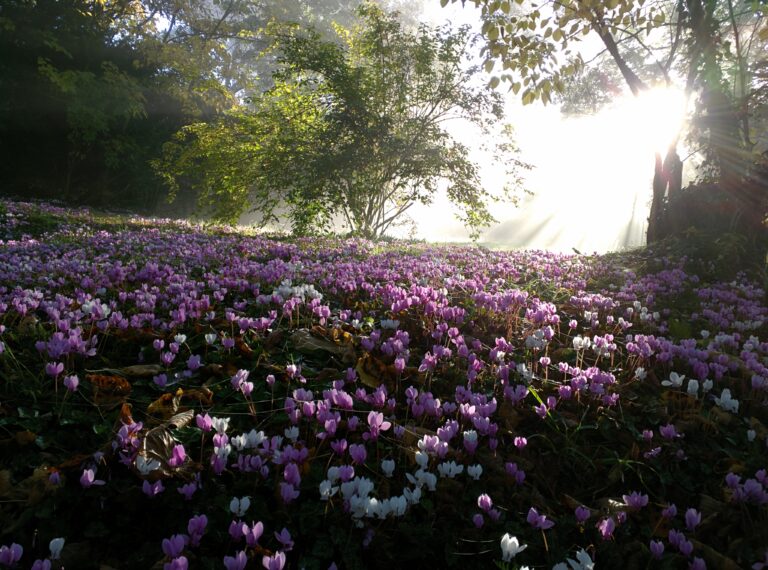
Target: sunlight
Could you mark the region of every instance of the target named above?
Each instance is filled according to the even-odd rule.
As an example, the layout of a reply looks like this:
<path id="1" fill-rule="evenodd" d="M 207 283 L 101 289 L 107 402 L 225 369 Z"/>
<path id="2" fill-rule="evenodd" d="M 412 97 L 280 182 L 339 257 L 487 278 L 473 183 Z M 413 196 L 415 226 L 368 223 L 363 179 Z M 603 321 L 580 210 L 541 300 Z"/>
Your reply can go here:
<path id="1" fill-rule="evenodd" d="M 684 93 L 677 89 L 662 87 L 655 87 L 637 96 L 628 95 L 619 101 L 615 107 L 607 112 L 618 124 L 625 126 L 629 135 L 626 139 L 633 148 L 641 152 L 649 151 L 663 153 L 678 134 L 685 118 L 686 104 Z"/>

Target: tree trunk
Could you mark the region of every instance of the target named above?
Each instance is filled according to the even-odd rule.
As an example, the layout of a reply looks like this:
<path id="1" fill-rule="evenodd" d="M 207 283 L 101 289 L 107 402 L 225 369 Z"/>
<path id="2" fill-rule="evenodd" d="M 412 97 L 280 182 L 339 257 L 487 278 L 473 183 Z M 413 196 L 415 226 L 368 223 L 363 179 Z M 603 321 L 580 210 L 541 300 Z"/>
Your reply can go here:
<path id="1" fill-rule="evenodd" d="M 665 213 L 664 202 L 665 197 L 669 198 L 681 189 L 682 183 L 682 163 L 677 152 L 676 143 L 669 145 L 665 158 L 662 162 L 661 154 L 657 152 L 655 156 L 655 165 L 653 183 L 653 192 L 646 238 L 648 245 L 666 237 L 669 230 L 664 222 Z"/>

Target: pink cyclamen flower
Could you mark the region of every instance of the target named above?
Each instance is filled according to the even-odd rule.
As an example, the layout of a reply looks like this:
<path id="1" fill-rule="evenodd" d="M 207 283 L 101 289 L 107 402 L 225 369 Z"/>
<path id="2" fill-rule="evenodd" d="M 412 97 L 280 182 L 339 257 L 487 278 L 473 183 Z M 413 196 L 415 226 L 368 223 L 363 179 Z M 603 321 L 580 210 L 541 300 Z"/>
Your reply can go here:
<path id="1" fill-rule="evenodd" d="M 60 362 L 50 362 L 46 364 L 45 369 L 46 374 L 50 376 L 55 377 L 59 376 L 64 370 L 64 364 Z"/>
<path id="2" fill-rule="evenodd" d="M 248 560 L 246 553 L 244 551 L 240 551 L 235 554 L 235 557 L 225 556 L 223 560 L 226 570 L 244 570 L 247 564 Z"/>
<path id="3" fill-rule="evenodd" d="M 186 458 L 186 454 L 184 446 L 182 444 L 178 444 L 173 447 L 172 453 L 172 457 L 168 461 L 168 465 L 173 468 L 180 467 L 185 462 Z"/>
<path id="4" fill-rule="evenodd" d="M 212 418 L 208 414 L 202 415 L 198 414 L 196 417 L 196 424 L 198 428 L 205 432 L 211 431 L 212 427 Z"/>
<path id="5" fill-rule="evenodd" d="M 616 527 L 616 523 L 612 517 L 610 517 L 600 521 L 597 525 L 597 527 L 604 541 L 605 540 L 609 540 L 613 538 L 613 533 Z"/>
<path id="6" fill-rule="evenodd" d="M 480 509 L 487 512 L 492 508 L 493 502 L 490 496 L 486 494 L 481 494 L 477 500 L 477 504 Z"/>
<path id="7" fill-rule="evenodd" d="M 262 564 L 266 570 L 281 570 L 285 567 L 286 557 L 285 553 L 278 551 L 272 556 L 264 556 L 262 560 Z"/>
<path id="8" fill-rule="evenodd" d="M 527 520 L 533 527 L 538 529 L 545 530 L 552 528 L 556 524 L 552 521 L 548 520 L 545 515 L 540 515 L 535 508 L 531 507 L 529 511 L 527 516 Z"/>
<path id="9" fill-rule="evenodd" d="M 256 546 L 259 539 L 262 535 L 264 530 L 263 522 L 257 522 L 244 532 L 248 546 L 252 547 Z"/>
<path id="10" fill-rule="evenodd" d="M 75 375 L 65 376 L 63 383 L 64 385 L 69 391 L 74 392 L 78 389 L 79 383 L 79 378 Z"/>
<path id="11" fill-rule="evenodd" d="M 95 479 L 95 473 L 93 469 L 85 469 L 82 474 L 80 478 L 80 483 L 83 488 L 87 489 L 94 485 L 103 485 L 106 483 L 102 480 Z"/>
<path id="12" fill-rule="evenodd" d="M 181 556 L 174 558 L 169 562 L 163 565 L 163 570 L 188 570 L 188 559 L 184 556 Z"/>

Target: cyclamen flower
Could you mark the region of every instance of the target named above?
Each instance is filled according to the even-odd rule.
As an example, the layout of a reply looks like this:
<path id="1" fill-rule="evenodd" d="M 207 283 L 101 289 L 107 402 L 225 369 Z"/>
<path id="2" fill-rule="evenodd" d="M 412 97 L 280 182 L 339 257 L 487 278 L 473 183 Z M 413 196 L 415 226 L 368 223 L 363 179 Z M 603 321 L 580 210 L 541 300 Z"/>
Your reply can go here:
<path id="1" fill-rule="evenodd" d="M 634 490 L 633 492 L 628 495 L 623 495 L 622 497 L 625 503 L 629 508 L 637 510 L 646 506 L 647 506 L 649 499 L 648 495 L 642 495 Z"/>
<path id="2" fill-rule="evenodd" d="M 65 542 L 65 538 L 61 537 L 52 539 L 49 543 L 50 557 L 52 560 L 56 560 L 60 558 L 61 552 L 64 546 Z"/>
<path id="3" fill-rule="evenodd" d="M 391 422 L 385 421 L 383 413 L 372 411 L 368 414 L 367 420 L 370 430 L 370 438 L 374 440 L 378 438 L 380 432 L 388 430 L 392 426 Z"/>
<path id="4" fill-rule="evenodd" d="M 250 498 L 246 496 L 242 498 L 233 498 L 231 501 L 229 506 L 232 513 L 239 517 L 243 516 L 250 506 Z"/>
<path id="5" fill-rule="evenodd" d="M 486 494 L 481 494 L 477 500 L 477 504 L 480 509 L 487 512 L 492 508 L 493 502 L 490 496 Z"/>
<path id="6" fill-rule="evenodd" d="M 289 551 L 293 548 L 294 544 L 290 533 L 285 527 L 279 532 L 274 532 L 275 537 L 284 547 L 285 551 Z"/>
<path id="7" fill-rule="evenodd" d="M 575 515 L 577 523 L 581 524 L 588 520 L 591 515 L 590 509 L 582 505 L 575 508 Z"/>
<path id="8" fill-rule="evenodd" d="M 225 556 L 223 562 L 226 570 L 244 570 L 247 564 L 248 560 L 246 553 L 244 551 L 240 551 L 235 554 L 235 557 Z"/>
<path id="9" fill-rule="evenodd" d="M 394 460 L 390 459 L 384 459 L 381 463 L 381 469 L 385 476 L 386 477 L 392 477 L 395 469 L 395 464 Z"/>
<path id="10" fill-rule="evenodd" d="M 652 556 L 656 559 L 661 559 L 665 549 L 663 542 L 656 540 L 657 541 L 652 540 L 649 545 Z"/>
<path id="11" fill-rule="evenodd" d="M 508 533 L 506 533 L 501 539 L 502 560 L 505 562 L 509 562 L 518 554 L 527 548 L 527 545 L 521 545 L 517 537 L 513 536 Z"/>
<path id="12" fill-rule="evenodd" d="M 366 447 L 362 444 L 353 444 L 349 446 L 349 452 L 351 457 L 354 464 L 359 464 L 365 462 L 367 455 Z"/>
<path id="13" fill-rule="evenodd" d="M 188 570 L 188 559 L 184 556 L 180 556 L 173 559 L 169 562 L 163 565 L 163 570 Z"/>
<path id="14" fill-rule="evenodd" d="M 164 554 L 170 558 L 176 558 L 180 556 L 186 546 L 187 538 L 184 534 L 178 534 L 162 540 L 162 549 Z"/>
<path id="15" fill-rule="evenodd" d="M 474 480 L 479 480 L 483 472 L 483 467 L 479 464 L 475 464 L 467 467 L 467 474 Z"/>
<path id="16" fill-rule="evenodd" d="M 685 379 L 685 375 L 680 375 L 675 372 L 671 372 L 668 380 L 665 380 L 660 383 L 664 386 L 678 388 L 682 388 L 683 380 Z"/>
<path id="17" fill-rule="evenodd" d="M 551 528 L 556 524 L 552 521 L 548 520 L 545 515 L 540 515 L 534 507 L 531 507 L 528 513 L 527 518 L 527 522 L 532 526 L 537 529 L 546 530 Z"/>
<path id="18" fill-rule="evenodd" d="M 148 482 L 146 479 L 143 483 L 142 490 L 147 497 L 153 498 L 158 495 L 162 493 L 165 489 L 163 485 L 162 480 L 158 480 L 153 483 Z"/>
<path id="19" fill-rule="evenodd" d="M 603 539 L 604 540 L 608 540 L 613 538 L 613 531 L 615 530 L 616 526 L 614 519 L 610 517 L 600 521 L 597 525 L 597 527 Z"/>
<path id="20" fill-rule="evenodd" d="M 173 447 L 172 453 L 172 457 L 168 461 L 168 466 L 175 468 L 179 467 L 183 464 L 186 459 L 186 453 L 183 444 L 178 444 Z"/>
<path id="21" fill-rule="evenodd" d="M 13 543 L 9 546 L 0 546 L 0 564 L 11 566 L 20 560 L 23 554 L 23 547 L 17 543 Z"/>
<path id="22" fill-rule="evenodd" d="M 701 521 L 701 513 L 693 508 L 688 508 L 685 514 L 686 527 L 688 531 L 693 532 L 696 527 Z"/>
<path id="23" fill-rule="evenodd" d="M 106 481 L 95 479 L 95 473 L 93 469 L 85 469 L 82 474 L 80 478 L 80 483 L 83 488 L 87 489 L 94 485 L 104 485 Z"/>
<path id="24" fill-rule="evenodd" d="M 75 392 L 78 388 L 79 384 L 79 378 L 75 375 L 71 375 L 65 377 L 63 381 L 64 386 L 71 392 Z"/>
<path id="25" fill-rule="evenodd" d="M 50 362 L 46 364 L 45 369 L 46 374 L 50 376 L 55 377 L 59 376 L 64 370 L 64 364 L 60 362 Z"/>
<path id="26" fill-rule="evenodd" d="M 262 564 L 266 570 L 281 570 L 284 568 L 286 560 L 286 555 L 282 552 L 278 551 L 272 556 L 263 556 Z"/>

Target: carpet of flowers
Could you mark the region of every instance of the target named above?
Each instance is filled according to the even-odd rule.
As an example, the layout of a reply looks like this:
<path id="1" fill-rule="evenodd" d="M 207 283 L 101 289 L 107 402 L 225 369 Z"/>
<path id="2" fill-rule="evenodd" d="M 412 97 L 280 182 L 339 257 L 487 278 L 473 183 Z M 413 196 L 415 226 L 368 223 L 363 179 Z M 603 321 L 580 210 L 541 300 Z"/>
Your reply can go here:
<path id="1" fill-rule="evenodd" d="M 649 252 L 599 257 L 538 252 L 494 252 L 483 248 L 334 239 L 286 240 L 180 222 L 101 215 L 40 204 L 1 202 L 0 219 L 0 568 L 403 568 L 426 564 L 435 568 L 768 568 L 768 311 L 764 289 L 740 274 L 719 282 L 691 260 Z"/>

